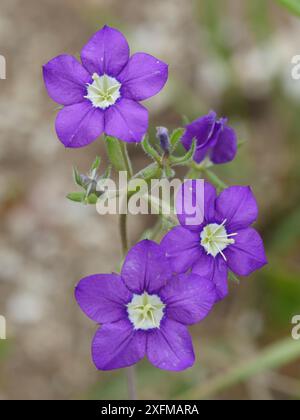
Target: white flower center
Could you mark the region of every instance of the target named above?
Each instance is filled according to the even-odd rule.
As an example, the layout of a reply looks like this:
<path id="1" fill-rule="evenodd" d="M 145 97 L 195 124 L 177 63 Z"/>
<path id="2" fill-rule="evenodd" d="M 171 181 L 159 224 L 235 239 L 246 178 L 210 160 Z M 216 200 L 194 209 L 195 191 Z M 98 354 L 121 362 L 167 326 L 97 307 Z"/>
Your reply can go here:
<path id="1" fill-rule="evenodd" d="M 141 295 L 134 295 L 132 300 L 127 306 L 127 311 L 129 316 L 129 320 L 133 323 L 134 329 L 148 330 L 160 327 L 160 323 L 164 315 L 164 311 L 165 305 L 157 295 L 150 295 L 146 292 Z"/>
<path id="2" fill-rule="evenodd" d="M 87 84 L 87 92 L 88 94 L 84 97 L 91 101 L 94 107 L 105 109 L 109 107 L 114 104 L 121 96 L 120 91 L 121 85 L 116 79 L 105 74 L 100 76 L 95 72 L 92 77 L 94 81 L 92 84 Z"/>
<path id="3" fill-rule="evenodd" d="M 220 253 L 226 262 L 226 257 L 223 252 L 228 246 L 234 244 L 235 240 L 231 238 L 237 235 L 237 233 L 228 234 L 224 226 L 227 220 L 223 220 L 225 221 L 221 225 L 214 223 L 210 224 L 205 227 L 201 233 L 200 238 L 201 236 L 201 244 L 206 250 L 207 254 L 211 255 L 215 257 Z"/>

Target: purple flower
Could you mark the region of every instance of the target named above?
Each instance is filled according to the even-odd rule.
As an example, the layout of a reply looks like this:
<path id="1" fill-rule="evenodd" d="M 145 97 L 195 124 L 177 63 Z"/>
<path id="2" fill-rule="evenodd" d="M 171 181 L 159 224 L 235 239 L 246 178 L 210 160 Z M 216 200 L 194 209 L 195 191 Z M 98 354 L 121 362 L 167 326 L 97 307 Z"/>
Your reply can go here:
<path id="1" fill-rule="evenodd" d="M 215 295 L 214 288 L 209 280 L 194 274 L 174 276 L 163 250 L 158 244 L 146 240 L 139 243 L 130 250 L 126 258 L 120 275 L 116 274 L 105 275 L 101 274 L 90 276 L 81 280 L 75 291 L 75 297 L 83 312 L 94 321 L 102 325 L 95 335 L 92 345 L 92 357 L 97 368 L 101 370 L 108 370 L 127 367 L 138 362 L 146 355 L 152 364 L 161 369 L 179 371 L 192 366 L 195 358 L 193 350 L 192 341 L 186 326 L 200 321 L 205 318 L 213 307 Z"/>
<path id="2" fill-rule="evenodd" d="M 222 300 L 228 293 L 227 275 L 229 270 L 238 275 L 245 276 L 262 267 L 267 263 L 262 239 L 256 230 L 249 226 L 257 220 L 258 212 L 257 203 L 249 187 L 235 186 L 226 189 L 217 197 L 215 188 L 208 183 L 204 185 L 204 222 L 200 225 L 187 225 L 186 220 L 191 217 L 182 211 L 178 216 L 181 226 L 173 228 L 162 240 L 162 245 L 174 271 L 178 273 L 183 273 L 190 269 L 195 273 L 210 279 L 216 287 L 216 300 Z M 181 209 L 182 192 L 185 192 L 184 200 L 195 201 L 196 189 L 199 184 L 194 180 L 189 180 L 187 185 L 179 191 L 177 199 L 177 208 Z"/>
<path id="3" fill-rule="evenodd" d="M 210 157 L 211 161 L 216 164 L 222 164 L 233 160 L 237 152 L 237 137 L 235 131 L 227 125 L 227 119 L 223 118 L 217 120 L 217 114 L 212 111 L 208 114 L 187 125 L 185 133 L 182 139 L 182 143 L 187 150 L 191 148 L 194 138 L 196 139 L 197 143 L 196 151 L 193 159 L 198 163 L 204 160 L 205 157 Z"/>
<path id="4" fill-rule="evenodd" d="M 164 86 L 168 77 L 168 65 L 150 55 L 143 53 L 136 53 L 130 57 L 129 47 L 125 38 L 118 30 L 105 26 L 93 36 L 83 49 L 81 53 L 81 65 L 74 57 L 67 55 L 61 55 L 53 59 L 43 67 L 44 80 L 49 96 L 56 102 L 64 106 L 57 116 L 56 123 L 57 136 L 66 147 L 76 148 L 85 146 L 97 139 L 103 132 L 127 142 L 140 142 L 148 129 L 148 111 L 139 102 L 157 94 Z"/>

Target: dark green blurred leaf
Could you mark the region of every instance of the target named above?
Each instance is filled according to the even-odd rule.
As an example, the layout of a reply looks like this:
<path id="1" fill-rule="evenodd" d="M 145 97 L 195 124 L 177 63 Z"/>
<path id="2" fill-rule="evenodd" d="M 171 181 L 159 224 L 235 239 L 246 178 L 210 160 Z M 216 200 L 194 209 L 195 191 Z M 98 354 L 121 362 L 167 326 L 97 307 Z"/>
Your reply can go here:
<path id="1" fill-rule="evenodd" d="M 300 216 L 300 208 L 296 208 L 292 213 L 287 215 L 287 217 L 282 219 L 282 223 L 281 223 L 276 227 L 274 227 L 271 238 L 270 248 L 275 252 L 286 253 L 290 251 L 292 247 L 296 244 L 299 239 L 300 235 L 300 222 L 299 224 Z"/>
<path id="2" fill-rule="evenodd" d="M 4 359 L 9 355 L 11 347 L 11 342 L 8 340 L 0 340 L 0 360 L 3 359 Z"/>
<path id="3" fill-rule="evenodd" d="M 291 12 L 296 15 L 300 16 L 300 0 L 277 0 L 277 2 L 283 6 L 284 6 Z"/>
<path id="4" fill-rule="evenodd" d="M 300 289 L 299 272 L 293 271 L 290 266 L 276 262 L 277 258 L 269 261 L 268 267 L 264 270 L 262 275 L 266 280 L 263 284 L 263 293 L 267 298 L 263 300 L 269 321 L 278 328 L 278 324 L 282 325 L 284 328 L 289 327 L 292 316 L 300 313 Z"/>

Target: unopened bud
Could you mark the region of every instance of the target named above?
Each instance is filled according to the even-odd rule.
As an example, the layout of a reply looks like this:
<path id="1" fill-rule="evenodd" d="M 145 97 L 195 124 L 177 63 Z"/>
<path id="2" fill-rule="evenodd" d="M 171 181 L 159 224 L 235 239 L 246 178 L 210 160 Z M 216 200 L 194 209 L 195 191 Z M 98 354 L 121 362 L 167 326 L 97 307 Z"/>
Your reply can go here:
<path id="1" fill-rule="evenodd" d="M 160 145 L 162 149 L 165 153 L 169 153 L 170 147 L 170 141 L 168 129 L 164 127 L 157 127 L 157 135 L 156 133 L 157 138 L 160 142 Z"/>

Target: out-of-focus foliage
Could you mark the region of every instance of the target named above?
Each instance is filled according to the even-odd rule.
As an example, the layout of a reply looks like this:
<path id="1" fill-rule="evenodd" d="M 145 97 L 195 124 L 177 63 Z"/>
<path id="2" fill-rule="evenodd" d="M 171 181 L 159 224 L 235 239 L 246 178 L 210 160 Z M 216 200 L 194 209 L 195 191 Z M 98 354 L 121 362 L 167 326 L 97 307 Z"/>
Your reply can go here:
<path id="1" fill-rule="evenodd" d="M 298 0 L 277 0 L 279 3 L 287 8 L 288 8 L 288 10 L 297 15 L 300 16 L 300 1 Z"/>

